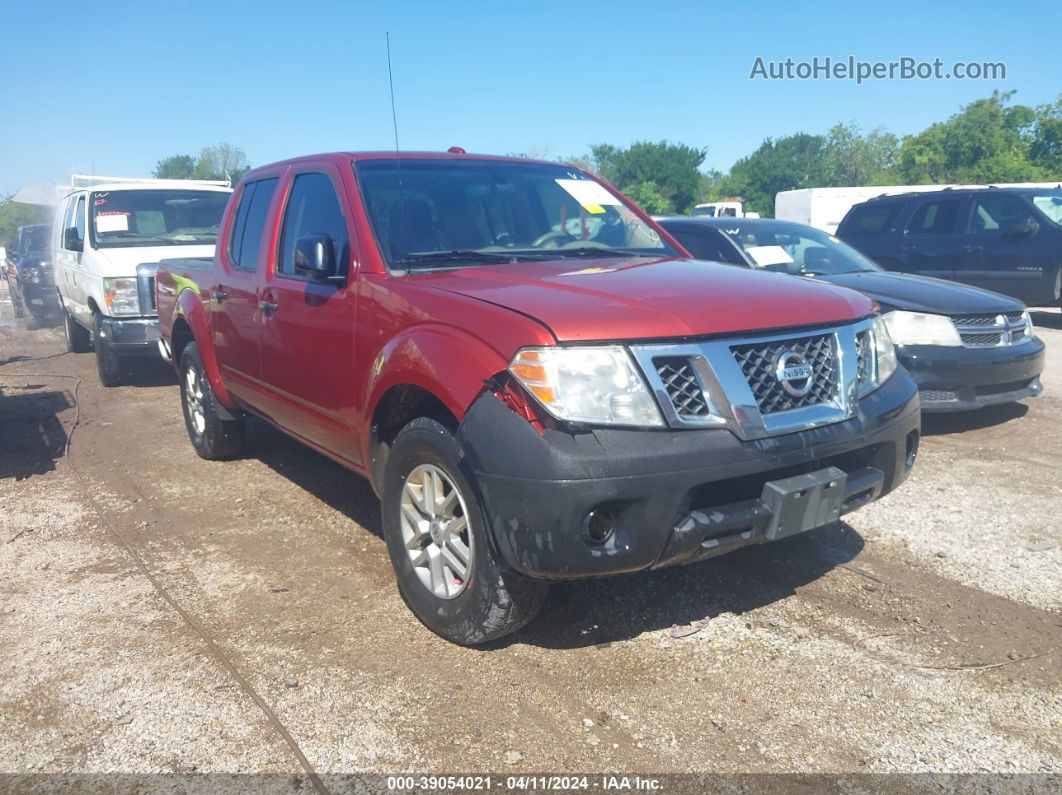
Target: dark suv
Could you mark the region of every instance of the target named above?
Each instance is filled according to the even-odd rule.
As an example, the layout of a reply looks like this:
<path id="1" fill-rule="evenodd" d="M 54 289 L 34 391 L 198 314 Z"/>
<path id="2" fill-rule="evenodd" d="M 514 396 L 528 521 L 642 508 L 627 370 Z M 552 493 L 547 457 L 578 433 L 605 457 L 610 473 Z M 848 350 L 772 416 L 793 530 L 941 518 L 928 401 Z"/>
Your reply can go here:
<path id="1" fill-rule="evenodd" d="M 55 285 L 51 260 L 51 226 L 47 224 L 19 226 L 7 252 L 7 262 L 3 264 L 4 275 L 7 280 L 15 317 L 22 318 L 28 310 L 38 323 L 57 318 L 59 310 L 58 296 Z"/>
<path id="2" fill-rule="evenodd" d="M 1058 306 L 1062 297 L 1062 188 L 993 188 L 948 190 L 879 197 L 853 206 L 839 225 L 836 235 L 888 270 L 950 279 L 1012 296 L 1032 306 Z"/>

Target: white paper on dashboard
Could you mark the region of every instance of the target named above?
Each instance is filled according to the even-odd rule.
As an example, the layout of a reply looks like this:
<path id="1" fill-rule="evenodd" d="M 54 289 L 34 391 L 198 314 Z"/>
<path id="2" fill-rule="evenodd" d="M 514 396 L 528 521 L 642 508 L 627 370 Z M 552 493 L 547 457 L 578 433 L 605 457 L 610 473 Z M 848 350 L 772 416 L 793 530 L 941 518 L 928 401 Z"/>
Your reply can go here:
<path id="1" fill-rule="evenodd" d="M 593 180 L 555 179 L 556 183 L 572 196 L 582 206 L 592 206 L 621 205 L 620 200 L 599 184 Z"/>
<path id="2" fill-rule="evenodd" d="M 96 231 L 102 233 L 106 232 L 127 231 L 129 228 L 129 215 L 125 213 L 110 213 L 106 214 L 98 214 L 95 219 Z"/>
<path id="3" fill-rule="evenodd" d="M 745 251 L 752 259 L 755 265 L 759 267 L 766 267 L 772 265 L 792 263 L 794 260 L 785 250 L 782 246 L 774 245 L 768 245 L 764 246 L 749 246 L 745 247 Z"/>

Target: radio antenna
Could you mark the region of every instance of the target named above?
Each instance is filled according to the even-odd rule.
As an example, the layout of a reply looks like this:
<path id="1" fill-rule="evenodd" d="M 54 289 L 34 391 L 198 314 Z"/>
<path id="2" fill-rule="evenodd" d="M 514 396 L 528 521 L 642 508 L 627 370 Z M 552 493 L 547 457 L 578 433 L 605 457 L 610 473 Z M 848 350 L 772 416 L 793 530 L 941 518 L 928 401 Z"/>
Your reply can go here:
<path id="1" fill-rule="evenodd" d="M 389 32 L 385 32 L 386 42 L 388 74 L 393 124 L 395 144 L 397 180 L 398 184 L 398 205 L 400 237 L 404 244 L 406 238 L 404 200 L 404 187 L 401 175 L 401 157 L 400 153 L 392 67 L 391 59 L 390 38 Z M 408 252 L 400 251 L 395 241 L 388 238 L 388 246 L 392 260 L 400 256 L 404 257 Z M 407 275 L 412 269 L 412 262 L 406 268 Z M 393 206 L 391 212 L 395 212 Z"/>
<path id="2" fill-rule="evenodd" d="M 391 105 L 393 122 L 396 157 L 399 151 L 399 142 L 395 101 L 394 86 L 392 72 L 390 41 L 389 31 L 385 33 L 386 39 L 387 61 Z"/>

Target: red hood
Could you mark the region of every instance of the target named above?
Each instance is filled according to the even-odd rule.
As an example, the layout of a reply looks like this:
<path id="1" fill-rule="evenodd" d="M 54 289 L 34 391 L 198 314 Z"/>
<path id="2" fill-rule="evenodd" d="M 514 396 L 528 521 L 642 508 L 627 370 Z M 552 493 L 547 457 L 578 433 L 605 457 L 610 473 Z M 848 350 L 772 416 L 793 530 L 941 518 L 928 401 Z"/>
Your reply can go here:
<path id="1" fill-rule="evenodd" d="M 475 266 L 412 276 L 421 284 L 486 301 L 527 315 L 546 325 L 559 341 L 646 339 L 724 334 L 849 321 L 871 314 L 873 303 L 861 293 L 778 274 L 692 260 L 599 259 L 591 261 L 572 259 L 558 261 Z"/>

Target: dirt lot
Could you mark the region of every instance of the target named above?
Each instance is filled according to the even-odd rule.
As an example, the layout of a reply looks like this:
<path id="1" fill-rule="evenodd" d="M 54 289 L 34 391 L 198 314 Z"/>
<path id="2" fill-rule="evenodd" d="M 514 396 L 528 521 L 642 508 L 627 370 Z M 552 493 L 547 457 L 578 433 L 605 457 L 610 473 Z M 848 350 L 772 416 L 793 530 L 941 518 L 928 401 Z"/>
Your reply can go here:
<path id="1" fill-rule="evenodd" d="M 929 419 L 917 472 L 901 491 L 821 531 L 683 569 L 556 587 L 539 621 L 505 642 L 483 651 L 458 648 L 431 635 L 404 607 L 393 583 L 374 498 L 366 483 L 265 426 L 253 425 L 245 458 L 224 464 L 198 460 L 186 438 L 173 379 L 162 366 L 141 369 L 133 386 L 100 388 L 91 355 L 64 354 L 60 330 L 12 325 L 8 303 L 0 331 L 0 773 L 277 773 L 304 787 L 308 768 L 321 775 L 367 771 L 466 772 L 951 772 L 1062 773 L 1062 533 L 1062 316 L 1055 310 L 1034 315 L 1050 350 L 1045 395 L 1030 402 L 970 416 Z M 63 448 L 77 420 L 69 459 Z"/>

